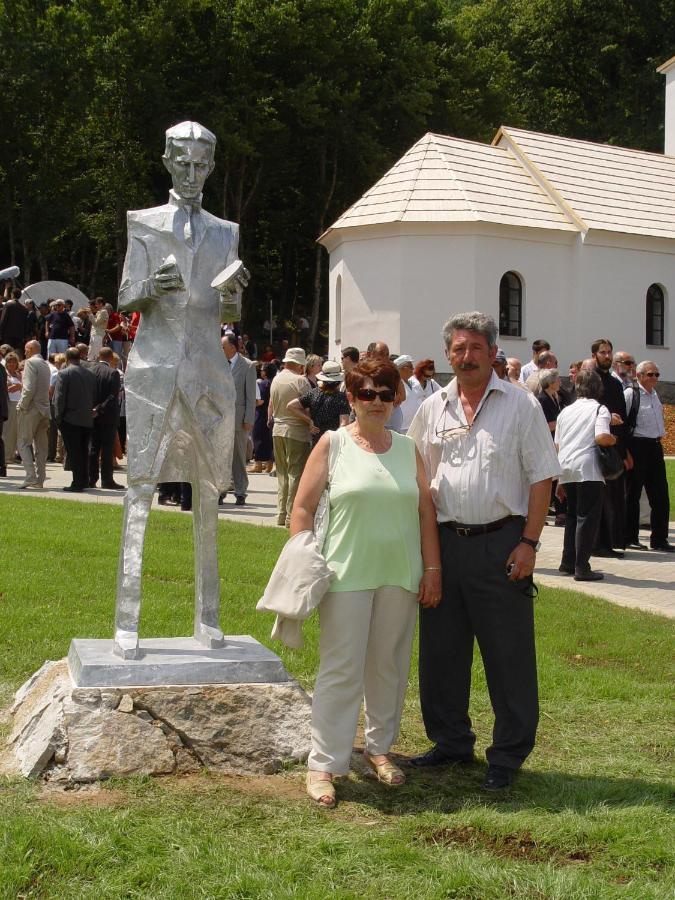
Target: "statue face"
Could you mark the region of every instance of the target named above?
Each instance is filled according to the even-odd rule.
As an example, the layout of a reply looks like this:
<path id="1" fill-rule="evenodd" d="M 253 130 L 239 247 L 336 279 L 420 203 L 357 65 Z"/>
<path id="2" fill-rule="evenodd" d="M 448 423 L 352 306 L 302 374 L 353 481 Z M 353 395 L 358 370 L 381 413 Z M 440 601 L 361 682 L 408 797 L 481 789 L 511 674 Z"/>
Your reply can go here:
<path id="1" fill-rule="evenodd" d="M 185 199 L 195 199 L 201 194 L 206 179 L 213 169 L 213 152 L 211 146 L 202 141 L 188 138 L 174 141 L 168 157 L 164 157 L 165 166 L 172 176 L 173 188 L 178 195 Z"/>

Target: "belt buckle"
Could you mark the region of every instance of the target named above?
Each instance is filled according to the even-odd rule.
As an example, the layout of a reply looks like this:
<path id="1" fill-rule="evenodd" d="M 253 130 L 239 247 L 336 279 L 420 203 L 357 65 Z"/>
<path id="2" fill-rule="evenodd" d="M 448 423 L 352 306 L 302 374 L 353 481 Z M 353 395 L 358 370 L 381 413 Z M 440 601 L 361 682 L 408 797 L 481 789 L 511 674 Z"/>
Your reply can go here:
<path id="1" fill-rule="evenodd" d="M 466 537 L 471 535 L 471 530 L 470 528 L 462 527 L 457 527 L 456 531 L 459 536 L 464 536 Z"/>

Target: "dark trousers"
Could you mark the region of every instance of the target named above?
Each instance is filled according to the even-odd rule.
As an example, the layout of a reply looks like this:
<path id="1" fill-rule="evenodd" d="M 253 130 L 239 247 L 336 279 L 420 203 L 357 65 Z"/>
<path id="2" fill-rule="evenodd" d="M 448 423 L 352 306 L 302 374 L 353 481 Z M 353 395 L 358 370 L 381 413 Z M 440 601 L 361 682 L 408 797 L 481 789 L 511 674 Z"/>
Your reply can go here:
<path id="1" fill-rule="evenodd" d="M 6 476 L 5 451 L 4 441 L 2 435 L 4 421 L 0 419 L 0 475 Z"/>
<path id="2" fill-rule="evenodd" d="M 163 482 L 158 484 L 158 499 L 161 501 L 170 501 L 179 504 L 183 511 L 191 511 L 192 507 L 192 485 L 188 482 Z"/>
<path id="3" fill-rule="evenodd" d="M 564 485 L 567 497 L 567 515 L 565 527 L 562 559 L 560 564 L 574 569 L 578 573 L 587 573 L 590 569 L 589 561 L 595 542 L 602 512 L 605 487 L 604 482 L 594 481 L 570 483 Z"/>
<path id="4" fill-rule="evenodd" d="M 631 452 L 633 456 L 634 466 L 629 478 L 627 510 L 627 530 L 629 543 L 638 543 L 640 512 L 640 497 L 644 485 L 650 505 L 651 547 L 668 544 L 669 508 L 669 491 L 662 445 L 659 439 L 633 438 L 631 442 Z"/>
<path id="5" fill-rule="evenodd" d="M 626 545 L 626 482 L 625 473 L 617 478 L 606 482 L 606 488 L 603 494 L 603 504 L 600 525 L 598 530 L 597 545 L 598 549 L 609 550 L 616 548 L 624 549 Z"/>
<path id="6" fill-rule="evenodd" d="M 500 530 L 483 535 L 461 537 L 448 528 L 440 528 L 443 575 L 443 596 L 439 607 L 420 610 L 420 648 L 419 671 L 422 713 L 428 737 L 450 755 L 470 756 L 476 738 L 468 715 L 474 638 L 478 641 L 495 719 L 492 745 L 485 751 L 489 763 L 517 769 L 533 749 L 538 722 L 538 696 L 531 578 L 510 583 L 506 575 L 506 561 L 522 533 L 524 520 L 518 519 L 508 523 Z"/>
<path id="7" fill-rule="evenodd" d="M 118 422 L 102 423 L 95 419 L 91 435 L 91 440 L 89 452 L 89 486 L 95 486 L 99 477 L 99 455 L 101 468 L 101 482 L 103 487 L 110 484 L 114 481 L 113 472 L 113 456 L 115 437 L 117 432 Z"/>
<path id="8" fill-rule="evenodd" d="M 88 458 L 91 429 L 65 422 L 61 422 L 60 428 L 66 450 L 69 466 L 72 473 L 72 486 L 78 489 L 83 489 L 87 487 L 89 482 L 88 471 Z"/>

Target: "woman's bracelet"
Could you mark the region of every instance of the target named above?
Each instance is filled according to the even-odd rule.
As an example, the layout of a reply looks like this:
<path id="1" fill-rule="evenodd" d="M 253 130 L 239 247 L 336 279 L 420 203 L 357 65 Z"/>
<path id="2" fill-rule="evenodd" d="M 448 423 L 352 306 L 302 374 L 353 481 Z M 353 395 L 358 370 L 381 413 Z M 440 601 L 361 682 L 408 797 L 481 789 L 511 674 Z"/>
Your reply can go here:
<path id="1" fill-rule="evenodd" d="M 424 567 L 424 571 L 441 571 L 441 567 L 429 566 L 428 567 Z"/>

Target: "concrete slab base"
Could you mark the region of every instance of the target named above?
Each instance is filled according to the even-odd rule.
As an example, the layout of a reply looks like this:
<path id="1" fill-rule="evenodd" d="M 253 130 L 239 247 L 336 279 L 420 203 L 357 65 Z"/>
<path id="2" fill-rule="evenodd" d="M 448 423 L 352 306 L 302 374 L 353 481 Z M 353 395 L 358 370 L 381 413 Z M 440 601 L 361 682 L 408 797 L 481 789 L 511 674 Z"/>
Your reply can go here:
<path id="1" fill-rule="evenodd" d="M 73 639 L 68 656 L 68 666 L 72 680 L 77 687 L 104 687 L 155 686 L 221 684 L 279 683 L 292 680 L 279 657 L 266 647 L 249 635 L 225 636 L 225 647 L 208 650 L 191 637 L 144 639 L 140 641 L 141 656 L 137 659 L 125 660 L 112 653 L 113 641 L 100 639 Z"/>

